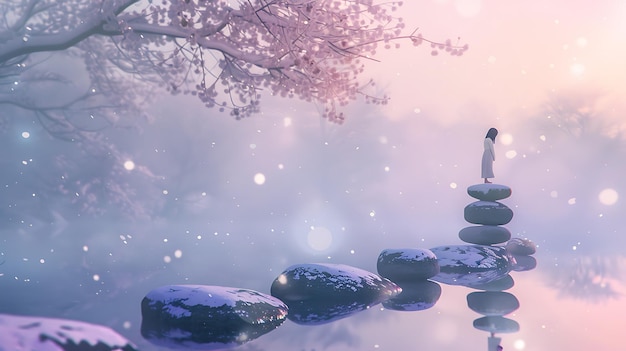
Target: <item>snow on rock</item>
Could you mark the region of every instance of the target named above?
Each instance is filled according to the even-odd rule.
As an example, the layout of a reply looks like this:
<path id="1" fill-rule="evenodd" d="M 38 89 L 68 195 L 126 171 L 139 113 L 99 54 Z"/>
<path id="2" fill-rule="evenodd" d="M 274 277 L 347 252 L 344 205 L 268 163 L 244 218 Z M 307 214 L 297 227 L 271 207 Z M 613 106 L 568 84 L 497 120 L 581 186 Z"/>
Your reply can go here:
<path id="1" fill-rule="evenodd" d="M 396 283 L 403 281 L 425 280 L 439 273 L 439 266 L 436 256 L 429 249 L 386 249 L 381 252 L 378 258 L 377 265 L 378 274 Z"/>
<path id="2" fill-rule="evenodd" d="M 428 280 L 423 280 L 419 281 L 401 283 L 402 292 L 397 296 L 381 303 L 387 309 L 399 311 L 417 311 L 429 309 L 434 306 L 439 299 L 442 291 L 441 287 L 438 283 Z"/>
<path id="3" fill-rule="evenodd" d="M 509 223 L 513 217 L 513 211 L 502 203 L 489 201 L 477 201 L 471 203 L 464 208 L 464 217 L 466 221 L 474 224 L 493 225 L 503 225 Z"/>
<path id="4" fill-rule="evenodd" d="M 473 284 L 484 284 L 501 278 L 508 274 L 511 268 L 508 254 L 505 248 L 492 246 L 470 245 L 452 245 L 448 246 L 441 246 L 429 249 L 437 256 L 441 272 L 431 279 L 439 282 L 451 285 L 457 285 L 470 286 Z"/>
<path id="5" fill-rule="evenodd" d="M 484 245 L 492 245 L 507 242 L 511 237 L 510 231 L 504 227 L 492 225 L 482 225 L 478 226 L 470 226 L 462 229 L 459 233 L 459 238 L 463 241 L 471 244 Z"/>
<path id="6" fill-rule="evenodd" d="M 504 199 L 509 197 L 512 193 L 511 188 L 505 185 L 484 183 L 486 184 L 478 184 L 470 186 L 467 189 L 468 194 L 472 197 L 479 200 L 486 201 L 496 201 Z"/>
<path id="7" fill-rule="evenodd" d="M 141 333 L 147 340 L 156 345 L 172 348 L 213 350 L 234 347 L 254 339 L 275 329 L 283 323 L 289 308 L 281 301 L 271 296 L 252 290 L 218 286 L 190 285 L 169 285 L 154 289 L 145 296 L 141 303 L 142 315 Z"/>
<path id="8" fill-rule="evenodd" d="M 271 294 L 286 303 L 289 307 L 288 319 L 301 324 L 321 324 L 343 318 L 393 297 L 400 293 L 401 289 L 394 283 L 373 273 L 355 267 L 339 264 L 317 263 L 319 264 L 301 264 L 290 266 L 275 279 L 271 287 Z"/>
<path id="9" fill-rule="evenodd" d="M 490 316 L 502 316 L 511 313 L 519 308 L 520 304 L 517 298 L 511 293 L 499 291 L 483 291 L 481 292 L 472 292 L 467 295 L 467 303 L 469 308 L 474 311 L 483 315 Z"/>
<path id="10" fill-rule="evenodd" d="M 119 334 L 107 327 L 79 321 L 40 317 L 30 317 L 0 314 L 0 351 L 78 351 L 136 351 L 135 346 Z"/>

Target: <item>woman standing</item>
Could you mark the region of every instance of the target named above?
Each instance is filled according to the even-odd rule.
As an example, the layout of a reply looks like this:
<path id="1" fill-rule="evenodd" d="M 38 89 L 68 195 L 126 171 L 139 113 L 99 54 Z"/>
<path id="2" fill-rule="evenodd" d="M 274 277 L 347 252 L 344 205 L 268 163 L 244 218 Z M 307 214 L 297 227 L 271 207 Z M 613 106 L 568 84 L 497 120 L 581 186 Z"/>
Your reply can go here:
<path id="1" fill-rule="evenodd" d="M 495 160 L 495 151 L 494 149 L 495 139 L 499 131 L 495 128 L 490 128 L 488 131 L 484 141 L 484 150 L 482 158 L 482 162 L 481 173 L 485 183 L 491 183 L 488 178 L 494 178 L 493 167 L 493 163 Z"/>

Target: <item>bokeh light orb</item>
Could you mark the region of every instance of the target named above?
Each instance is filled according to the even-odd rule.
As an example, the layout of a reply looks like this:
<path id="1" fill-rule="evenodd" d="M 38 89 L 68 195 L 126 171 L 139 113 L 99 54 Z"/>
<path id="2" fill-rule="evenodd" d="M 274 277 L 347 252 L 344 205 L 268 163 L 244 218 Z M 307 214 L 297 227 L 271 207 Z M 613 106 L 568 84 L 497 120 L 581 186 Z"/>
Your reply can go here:
<path id="1" fill-rule="evenodd" d="M 254 176 L 254 183 L 258 185 L 261 185 L 265 183 L 266 179 L 265 175 L 262 173 L 256 173 Z"/>
<path id="2" fill-rule="evenodd" d="M 618 200 L 619 196 L 616 190 L 615 190 L 611 188 L 606 188 L 600 192 L 598 196 L 599 200 L 602 204 L 610 206 L 610 205 L 614 205 Z"/>
<path id="3" fill-rule="evenodd" d="M 332 234 L 330 230 L 322 226 L 315 226 L 317 227 L 312 227 L 307 236 L 307 243 L 312 250 L 321 251 L 327 250 L 331 246 L 333 239 Z"/>
<path id="4" fill-rule="evenodd" d="M 30 137 L 30 133 L 26 131 L 25 131 L 21 133 L 22 138 L 27 139 Z"/>
<path id="5" fill-rule="evenodd" d="M 135 167 L 135 165 L 133 161 L 132 160 L 128 160 L 124 162 L 123 166 L 126 170 L 130 171 L 134 169 Z"/>

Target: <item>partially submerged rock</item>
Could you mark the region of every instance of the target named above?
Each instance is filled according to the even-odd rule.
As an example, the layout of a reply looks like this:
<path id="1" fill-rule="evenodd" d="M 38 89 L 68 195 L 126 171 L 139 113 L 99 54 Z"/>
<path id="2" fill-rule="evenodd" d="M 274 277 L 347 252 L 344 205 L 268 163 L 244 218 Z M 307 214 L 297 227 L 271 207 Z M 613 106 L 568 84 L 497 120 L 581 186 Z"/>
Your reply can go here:
<path id="1" fill-rule="evenodd" d="M 288 319 L 301 324 L 321 324 L 330 322 L 350 315 L 386 300 L 399 294 L 401 290 L 399 286 L 387 279 L 370 272 L 358 268 L 340 264 L 333 264 L 320 263 L 316 264 L 300 264 L 289 267 L 274 280 L 271 287 L 271 295 L 285 302 L 289 307 Z"/>
<path id="2" fill-rule="evenodd" d="M 254 339 L 275 329 L 283 323 L 289 308 L 281 301 L 271 296 L 252 290 L 218 286 L 190 285 L 170 285 L 157 288 L 149 292 L 142 301 L 142 320 L 141 333 L 147 340 L 156 345 L 184 349 L 189 348 L 211 350 L 234 347 Z"/>
<path id="3" fill-rule="evenodd" d="M 536 246 L 531 240 L 523 238 L 512 238 L 507 242 L 506 247 L 510 254 L 515 255 L 525 256 L 532 255 L 536 252 Z"/>
<path id="4" fill-rule="evenodd" d="M 407 281 L 425 280 L 439 273 L 439 267 L 437 259 L 433 252 L 427 249 L 410 248 L 404 249 L 386 249 L 381 252 L 378 258 L 377 265 L 378 274 L 396 283 Z"/>
<path id="5" fill-rule="evenodd" d="M 76 351 L 80 350 L 107 351 L 136 351 L 135 346 L 119 334 L 108 327 L 79 321 L 40 317 L 29 317 L 0 314 L 0 350 L 15 351 L 21 350 L 54 351 Z"/>

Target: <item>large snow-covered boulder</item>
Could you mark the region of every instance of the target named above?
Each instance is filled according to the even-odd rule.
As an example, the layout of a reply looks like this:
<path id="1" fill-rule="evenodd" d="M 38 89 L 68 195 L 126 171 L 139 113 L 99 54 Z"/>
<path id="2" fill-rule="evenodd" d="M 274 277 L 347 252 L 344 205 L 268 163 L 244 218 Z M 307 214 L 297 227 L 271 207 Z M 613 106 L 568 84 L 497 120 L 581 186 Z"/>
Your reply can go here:
<path id="1" fill-rule="evenodd" d="M 275 279 L 271 286 L 271 295 L 285 302 L 289 307 L 288 319 L 301 324 L 316 324 L 327 323 L 347 316 L 379 303 L 397 295 L 401 291 L 400 287 L 389 280 L 367 271 L 358 268 L 340 264 L 316 263 L 318 264 L 301 264 L 290 266 Z"/>
<path id="2" fill-rule="evenodd" d="M 501 278 L 510 272 L 510 266 L 509 257 L 505 248 L 493 246 L 469 245 L 453 245 L 449 246 L 441 246 L 429 249 L 436 255 L 440 268 L 440 273 L 433 277 L 432 280 L 451 285 L 457 285 L 470 286 L 473 284 L 484 284 Z"/>
<path id="3" fill-rule="evenodd" d="M 438 283 L 428 280 L 422 280 L 420 281 L 400 283 L 402 291 L 399 295 L 388 300 L 382 302 L 383 307 L 387 309 L 399 311 L 418 311 L 428 309 L 434 306 L 439 299 L 442 291 L 441 287 Z"/>
<path id="4" fill-rule="evenodd" d="M 108 327 L 79 321 L 40 317 L 30 317 L 0 314 L 0 351 L 120 351 L 136 351 L 135 346 L 119 334 Z"/>
<path id="5" fill-rule="evenodd" d="M 489 183 L 485 183 L 483 184 L 478 184 L 470 186 L 467 189 L 468 194 L 472 197 L 479 200 L 486 201 L 496 201 L 504 199 L 509 197 L 512 193 L 511 188 L 505 185 Z"/>
<path id="6" fill-rule="evenodd" d="M 288 312 L 288 307 L 281 301 L 273 297 L 253 290 L 219 286 L 189 285 L 169 285 L 154 289 L 145 296 L 141 303 L 142 315 L 141 333 L 147 340 L 156 345 L 172 348 L 213 350 L 234 347 L 254 339 L 275 329 L 283 323 Z"/>
<path id="7" fill-rule="evenodd" d="M 518 309 L 520 306 L 518 299 L 511 293 L 499 291 L 482 291 L 480 292 L 473 292 L 467 295 L 467 299 L 468 307 L 472 310 L 483 315 L 490 316 L 502 316 L 510 313 Z"/>
<path id="8" fill-rule="evenodd" d="M 484 245 L 492 245 L 507 242 L 511 237 L 510 231 L 504 227 L 493 225 L 482 225 L 478 226 L 470 226 L 462 229 L 459 233 L 459 238 L 463 241 L 471 244 Z"/>
<path id="9" fill-rule="evenodd" d="M 439 273 L 439 265 L 436 257 L 429 249 L 407 248 L 405 249 L 386 249 L 381 252 L 378 258 L 377 265 L 378 274 L 396 283 L 407 281 L 425 280 Z"/>
<path id="10" fill-rule="evenodd" d="M 483 201 L 477 201 L 471 203 L 464 208 L 464 217 L 466 221 L 473 224 L 494 225 L 503 225 L 509 223 L 513 217 L 513 211 L 505 205 L 499 202 Z"/>

